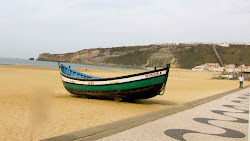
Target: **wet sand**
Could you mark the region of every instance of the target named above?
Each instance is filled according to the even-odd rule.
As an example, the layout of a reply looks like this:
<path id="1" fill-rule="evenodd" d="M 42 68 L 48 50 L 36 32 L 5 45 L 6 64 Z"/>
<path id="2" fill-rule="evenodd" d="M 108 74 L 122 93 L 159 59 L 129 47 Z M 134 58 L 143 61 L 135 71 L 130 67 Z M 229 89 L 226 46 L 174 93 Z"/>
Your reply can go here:
<path id="1" fill-rule="evenodd" d="M 144 100 L 138 100 L 134 103 L 124 102 L 118 102 L 107 100 L 87 99 L 74 97 L 66 91 L 62 84 L 59 72 L 57 68 L 26 66 L 0 66 L 0 126 L 0 140 L 38 140 L 63 134 L 115 121 L 134 116 L 143 114 L 164 108 L 174 106 L 178 106 L 184 103 L 233 89 L 238 87 L 238 80 L 212 80 L 212 76 L 217 73 L 211 72 L 195 72 L 190 70 L 176 69 L 171 69 L 164 96 L 157 96 L 153 98 Z M 86 69 L 77 69 L 84 73 L 101 77 L 113 77 L 142 72 L 144 70 L 112 70 Z M 244 85 L 250 84 L 250 83 L 245 81 Z"/>

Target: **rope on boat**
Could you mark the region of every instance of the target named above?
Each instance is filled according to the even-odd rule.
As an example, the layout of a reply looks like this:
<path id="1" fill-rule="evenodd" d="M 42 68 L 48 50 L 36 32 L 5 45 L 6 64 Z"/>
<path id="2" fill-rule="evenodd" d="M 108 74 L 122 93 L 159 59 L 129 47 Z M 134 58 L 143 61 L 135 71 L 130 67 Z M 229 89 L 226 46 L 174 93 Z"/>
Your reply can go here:
<path id="1" fill-rule="evenodd" d="M 167 66 L 168 70 L 165 78 L 165 82 L 163 87 L 162 88 L 160 93 L 158 94 L 160 95 L 164 95 L 166 87 L 166 82 L 167 80 L 170 67 L 170 64 L 167 64 Z"/>
<path id="2" fill-rule="evenodd" d="M 160 95 L 164 95 L 166 86 L 166 83 L 165 83 L 160 93 L 158 94 Z"/>
<path id="3" fill-rule="evenodd" d="M 163 82 L 165 82 L 162 88 L 161 89 L 161 93 L 160 91 L 159 95 L 164 95 L 166 86 L 166 79 L 168 78 L 168 74 L 165 78 L 165 81 Z"/>

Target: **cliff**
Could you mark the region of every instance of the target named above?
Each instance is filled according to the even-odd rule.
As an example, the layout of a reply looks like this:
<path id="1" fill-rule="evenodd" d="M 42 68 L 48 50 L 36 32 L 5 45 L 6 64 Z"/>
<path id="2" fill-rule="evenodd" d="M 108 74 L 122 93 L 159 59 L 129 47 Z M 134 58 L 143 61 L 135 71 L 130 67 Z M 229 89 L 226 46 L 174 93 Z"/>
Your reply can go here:
<path id="1" fill-rule="evenodd" d="M 45 61 L 59 61 L 66 62 L 83 64 L 100 65 L 110 66 L 129 67 L 150 68 L 155 67 L 165 67 L 169 62 L 171 65 L 171 67 L 190 68 L 194 67 L 194 66 L 209 62 L 218 62 L 218 61 L 211 45 L 201 44 L 194 45 L 186 44 L 177 44 L 179 45 L 171 44 L 164 44 L 160 45 L 136 46 L 123 47 L 103 48 L 90 49 L 86 49 L 72 53 L 60 54 L 56 54 L 44 53 L 39 55 L 38 60 Z M 250 65 L 248 60 L 250 60 L 250 46 L 244 45 L 239 45 L 237 46 L 231 46 L 228 48 L 217 46 L 216 48 L 222 59 L 226 63 L 241 64 Z"/>

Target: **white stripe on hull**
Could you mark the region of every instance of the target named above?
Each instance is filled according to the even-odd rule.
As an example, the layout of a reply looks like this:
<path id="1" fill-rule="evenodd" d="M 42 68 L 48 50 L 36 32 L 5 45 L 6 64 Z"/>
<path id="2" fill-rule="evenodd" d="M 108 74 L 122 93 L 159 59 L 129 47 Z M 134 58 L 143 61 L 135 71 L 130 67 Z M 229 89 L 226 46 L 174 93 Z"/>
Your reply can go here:
<path id="1" fill-rule="evenodd" d="M 164 75 L 166 74 L 166 70 L 161 71 L 142 75 L 138 76 L 137 76 L 126 78 L 112 80 L 102 81 L 86 81 L 88 80 L 84 81 L 76 80 L 72 79 L 62 76 L 62 80 L 65 82 L 77 84 L 86 85 L 99 85 L 116 84 L 123 83 L 127 82 L 140 80 L 145 79 L 151 78 Z"/>

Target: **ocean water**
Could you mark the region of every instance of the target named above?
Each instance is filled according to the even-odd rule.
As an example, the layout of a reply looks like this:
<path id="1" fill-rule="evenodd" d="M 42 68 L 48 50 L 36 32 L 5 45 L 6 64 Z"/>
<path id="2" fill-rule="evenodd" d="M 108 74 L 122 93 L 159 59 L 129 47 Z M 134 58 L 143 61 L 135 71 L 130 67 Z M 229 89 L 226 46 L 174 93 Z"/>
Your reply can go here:
<path id="1" fill-rule="evenodd" d="M 45 61 L 35 61 L 26 59 L 12 58 L 8 58 L 0 57 L 0 65 L 27 65 L 36 66 L 53 67 L 58 67 L 58 63 L 57 62 Z M 103 66 L 93 65 L 76 64 L 72 63 L 68 63 L 60 62 L 63 64 L 67 66 L 71 65 L 71 68 L 88 68 L 105 69 L 115 69 L 132 70 L 143 70 L 145 69 L 135 68 L 118 67 Z"/>

